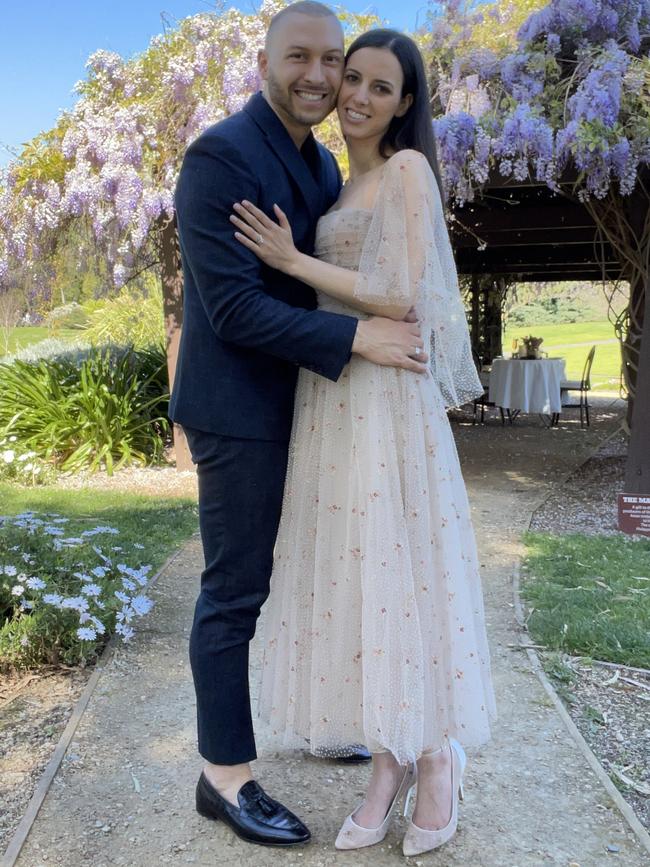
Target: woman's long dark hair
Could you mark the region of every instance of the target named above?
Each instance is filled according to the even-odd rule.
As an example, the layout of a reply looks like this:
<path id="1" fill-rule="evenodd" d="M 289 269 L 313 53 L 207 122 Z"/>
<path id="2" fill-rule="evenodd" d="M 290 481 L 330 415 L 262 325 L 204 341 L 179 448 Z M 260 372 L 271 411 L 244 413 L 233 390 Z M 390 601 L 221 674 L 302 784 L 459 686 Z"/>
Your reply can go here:
<path id="1" fill-rule="evenodd" d="M 413 40 L 400 32 L 390 29 L 379 28 L 368 31 L 353 41 L 344 58 L 346 64 L 355 52 L 364 48 L 387 48 L 395 55 L 402 69 L 404 80 L 401 97 L 411 93 L 413 101 L 406 113 L 401 117 L 394 117 L 380 144 L 380 154 L 387 158 L 391 153 L 404 149 L 413 149 L 422 153 L 427 159 L 437 180 L 441 196 L 444 196 L 438 162 L 430 108 L 430 101 L 423 61 L 419 49 Z"/>

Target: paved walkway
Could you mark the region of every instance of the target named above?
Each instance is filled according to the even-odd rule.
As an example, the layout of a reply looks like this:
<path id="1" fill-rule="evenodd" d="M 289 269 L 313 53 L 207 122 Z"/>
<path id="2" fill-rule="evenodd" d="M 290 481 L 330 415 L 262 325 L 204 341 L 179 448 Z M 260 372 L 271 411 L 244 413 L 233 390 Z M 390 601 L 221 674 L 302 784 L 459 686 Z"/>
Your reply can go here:
<path id="1" fill-rule="evenodd" d="M 310 847 L 287 851 L 264 849 L 241 842 L 225 826 L 201 819 L 193 810 L 193 788 L 200 766 L 194 742 L 194 700 L 187 658 L 187 643 L 200 563 L 200 546 L 193 540 L 155 587 L 157 605 L 132 647 L 120 649 L 102 676 L 18 862 L 21 867 L 107 867 L 113 865 L 148 867 L 161 864 L 234 865 L 238 867 L 356 865 L 397 865 L 404 862 L 400 847 L 403 824 L 398 822 L 380 847 L 340 854 L 332 846 L 339 824 L 360 798 L 369 769 L 344 767 L 300 753 L 276 753 L 262 729 L 256 775 L 272 794 L 283 800 L 307 820 L 315 837 Z M 454 423 L 471 502 L 481 557 L 499 714 L 491 744 L 470 754 L 460 830 L 455 839 L 440 851 L 413 859 L 414 864 L 488 867 L 538 867 L 545 864 L 590 867 L 612 864 L 639 867 L 649 861 L 586 763 L 531 669 L 526 654 L 515 648 L 518 632 L 513 610 L 512 569 L 522 553 L 518 538 L 538 504 L 615 427 L 617 406 L 608 409 L 603 401 L 589 430 L 581 431 L 578 424 L 563 421 L 559 429 L 544 429 L 536 416 L 520 417 L 512 428 L 492 420 L 483 427 Z M 259 665 L 259 645 L 253 651 L 253 682 Z"/>

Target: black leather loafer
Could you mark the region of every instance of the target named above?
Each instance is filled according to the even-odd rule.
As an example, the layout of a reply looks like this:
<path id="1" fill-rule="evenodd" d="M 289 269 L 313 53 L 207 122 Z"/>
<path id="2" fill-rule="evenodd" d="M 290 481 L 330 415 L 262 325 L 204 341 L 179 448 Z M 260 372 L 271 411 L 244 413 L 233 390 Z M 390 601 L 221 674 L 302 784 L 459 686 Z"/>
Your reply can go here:
<path id="1" fill-rule="evenodd" d="M 205 818 L 222 820 L 240 837 L 248 842 L 269 846 L 287 846 L 307 843 L 311 837 L 310 831 L 298 818 L 280 803 L 270 798 L 256 781 L 252 780 L 243 785 L 237 794 L 239 809 L 233 805 L 219 794 L 202 773 L 196 786 L 196 811 Z"/>

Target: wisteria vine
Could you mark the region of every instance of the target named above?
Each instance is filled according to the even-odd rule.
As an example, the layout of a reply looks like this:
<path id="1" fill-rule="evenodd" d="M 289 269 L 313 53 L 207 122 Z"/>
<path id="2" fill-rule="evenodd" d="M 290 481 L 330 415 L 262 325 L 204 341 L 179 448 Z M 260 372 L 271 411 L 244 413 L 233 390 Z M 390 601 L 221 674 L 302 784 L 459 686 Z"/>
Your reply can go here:
<path id="1" fill-rule="evenodd" d="M 158 225 L 173 216 L 173 189 L 185 147 L 203 129 L 239 108 L 258 87 L 256 56 L 270 16 L 285 3 L 281 0 L 265 0 L 258 14 L 246 15 L 235 10 L 195 15 L 153 40 L 146 52 L 128 61 L 103 49 L 89 57 L 87 78 L 76 86 L 80 97 L 72 111 L 63 114 L 54 129 L 34 140 L 0 176 L 0 289 L 12 287 L 28 273 L 36 294 L 46 295 L 52 276 L 52 254 L 75 226 L 79 269 L 87 257 L 101 253 L 116 288 L 156 258 Z M 477 45 L 470 36 L 487 19 L 503 25 L 511 6 L 506 0 L 467 14 L 458 0 L 451 0 L 418 37 L 432 74 L 434 125 L 448 200 L 459 205 L 472 200 L 493 169 L 518 181 L 531 176 L 555 190 L 567 167 L 576 168 L 580 200 L 603 199 L 613 190 L 626 197 L 633 191 L 641 166 L 650 163 L 650 0 L 554 0 L 528 17 L 508 49 Z M 341 150 L 332 120 L 323 132 L 326 140 Z"/>
<path id="2" fill-rule="evenodd" d="M 472 200 L 494 166 L 504 175 L 519 180 L 531 177 L 555 190 L 569 164 L 579 172 L 578 199 L 603 199 L 612 188 L 628 196 L 635 186 L 640 166 L 650 164 L 650 0 L 553 0 L 547 6 L 531 15 L 519 30 L 515 48 L 499 59 L 492 50 L 462 44 L 469 29 L 483 18 L 484 13 L 463 14 L 455 2 L 448 3 L 445 15 L 434 23 L 431 35 L 431 61 L 435 90 L 434 125 L 448 194 L 459 205 Z M 488 12 L 500 22 L 499 3 Z"/>

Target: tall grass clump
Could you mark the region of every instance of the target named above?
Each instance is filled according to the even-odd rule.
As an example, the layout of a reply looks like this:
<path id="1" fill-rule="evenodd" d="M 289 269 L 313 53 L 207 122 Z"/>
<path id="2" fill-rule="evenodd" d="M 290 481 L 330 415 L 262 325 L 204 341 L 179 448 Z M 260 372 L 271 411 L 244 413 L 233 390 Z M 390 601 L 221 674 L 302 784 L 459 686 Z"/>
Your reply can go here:
<path id="1" fill-rule="evenodd" d="M 31 452 L 58 470 L 69 471 L 106 469 L 108 473 L 128 463 L 150 464 L 161 458 L 169 429 L 167 416 L 168 392 L 165 354 L 161 347 L 137 350 L 132 347 L 99 347 L 70 352 L 56 357 L 29 362 L 21 360 L 0 364 L 0 438 L 10 441 L 15 452 Z"/>

